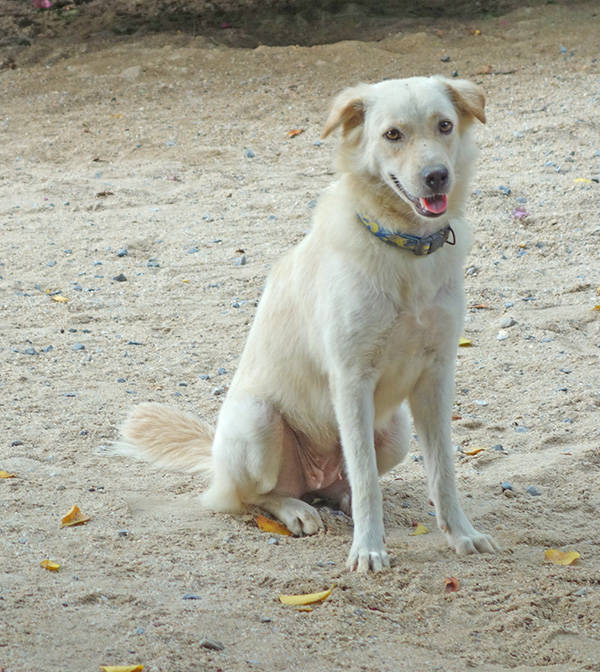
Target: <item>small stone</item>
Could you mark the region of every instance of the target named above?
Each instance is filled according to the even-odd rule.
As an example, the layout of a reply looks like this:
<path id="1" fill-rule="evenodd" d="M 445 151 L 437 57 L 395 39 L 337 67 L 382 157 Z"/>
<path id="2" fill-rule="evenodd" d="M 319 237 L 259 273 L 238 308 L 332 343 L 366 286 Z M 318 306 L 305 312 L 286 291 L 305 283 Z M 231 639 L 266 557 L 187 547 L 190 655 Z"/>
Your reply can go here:
<path id="1" fill-rule="evenodd" d="M 217 371 L 217 374 L 220 375 L 224 375 L 228 372 L 227 371 L 225 368 L 221 367 L 219 367 Z"/>
<path id="2" fill-rule="evenodd" d="M 503 448 L 502 444 L 497 444 L 492 447 L 492 450 L 499 452 L 504 452 L 504 446 Z"/>
<path id="3" fill-rule="evenodd" d="M 311 209 L 315 208 L 317 204 L 317 200 L 316 199 L 312 199 L 307 205 L 307 207 Z"/>
<path id="4" fill-rule="evenodd" d="M 74 344 L 72 349 L 75 351 L 80 351 L 85 350 L 85 345 L 81 343 L 78 343 Z"/>
<path id="5" fill-rule="evenodd" d="M 497 337 L 496 337 L 498 341 L 503 341 L 508 339 L 508 335 L 506 331 L 502 330 L 500 330 L 497 335 Z"/>
<path id="6" fill-rule="evenodd" d="M 516 320 L 509 316 L 501 320 L 500 325 L 501 329 L 506 329 L 511 327 L 517 324 Z"/>
<path id="7" fill-rule="evenodd" d="M 220 651 L 224 650 L 224 646 L 221 642 L 207 638 L 200 639 L 199 645 L 200 647 L 209 649 L 211 650 Z"/>
<path id="8" fill-rule="evenodd" d="M 29 355 L 33 355 L 36 356 L 40 354 L 32 347 L 29 347 L 23 350 L 23 354 Z"/>
<path id="9" fill-rule="evenodd" d="M 121 537 L 126 537 L 129 535 L 129 531 L 126 529 L 122 529 L 118 531 L 118 536 Z"/>
<path id="10" fill-rule="evenodd" d="M 56 266 L 57 261 L 53 260 L 47 263 L 48 268 L 49 267 L 53 267 Z"/>
<path id="11" fill-rule="evenodd" d="M 236 261 L 236 265 L 241 266 L 246 265 L 247 261 L 246 255 L 244 254 L 242 254 Z"/>
<path id="12" fill-rule="evenodd" d="M 584 587 L 578 590 L 573 593 L 574 596 L 582 597 L 586 595 L 587 593 L 587 589 L 588 588 Z"/>
<path id="13" fill-rule="evenodd" d="M 507 481 L 503 481 L 501 484 L 502 490 L 513 490 L 512 484 L 511 483 Z"/>
<path id="14" fill-rule="evenodd" d="M 498 188 L 499 191 L 506 195 L 510 195 L 512 192 L 512 190 L 510 188 L 503 185 L 500 185 Z"/>
<path id="15" fill-rule="evenodd" d="M 145 629 L 143 627 L 139 627 L 137 628 L 136 629 L 136 634 L 141 635 L 145 633 Z"/>
<path id="16" fill-rule="evenodd" d="M 516 497 L 516 493 L 512 490 L 508 489 L 505 490 L 504 489 L 502 494 L 507 497 L 510 498 Z"/>
<path id="17" fill-rule="evenodd" d="M 538 489 L 534 486 L 528 486 L 526 490 L 531 496 L 541 496 L 541 492 L 537 490 Z"/>
<path id="18" fill-rule="evenodd" d="M 182 598 L 182 599 L 187 600 L 199 600 L 202 598 L 199 595 L 191 593 L 186 593 Z"/>
<path id="19" fill-rule="evenodd" d="M 125 248 L 121 248 L 116 252 L 116 256 L 119 257 L 124 257 L 128 255 L 128 250 Z"/>
<path id="20" fill-rule="evenodd" d="M 475 404 L 483 407 L 488 406 L 488 404 L 489 402 L 485 400 L 475 400 Z"/>
<path id="21" fill-rule="evenodd" d="M 21 440 L 15 440 L 10 443 L 11 447 L 17 447 L 23 445 L 23 441 Z"/>
<path id="22" fill-rule="evenodd" d="M 160 267 L 159 261 L 155 258 L 150 258 L 147 263 L 147 267 L 152 268 L 156 268 Z"/>
<path id="23" fill-rule="evenodd" d="M 272 622 L 272 619 L 268 617 L 261 617 L 260 620 L 261 623 L 268 623 Z"/>
<path id="24" fill-rule="evenodd" d="M 277 545 L 279 544 L 279 540 L 275 537 L 270 537 L 267 543 L 270 545 Z"/>
<path id="25" fill-rule="evenodd" d="M 449 55 L 445 55 L 440 58 L 440 61 L 446 63 L 450 62 L 451 59 Z"/>
<path id="26" fill-rule="evenodd" d="M 123 282 L 127 281 L 127 280 L 126 276 L 122 273 L 113 278 L 114 281 L 119 282 Z"/>
<path id="27" fill-rule="evenodd" d="M 202 374 L 198 377 L 202 380 L 210 380 L 211 378 L 212 377 L 208 374 Z"/>
<path id="28" fill-rule="evenodd" d="M 244 155 L 245 157 L 250 159 L 255 158 L 256 155 L 252 149 L 247 148 L 247 149 L 244 150 Z"/>
<path id="29" fill-rule="evenodd" d="M 212 392 L 210 393 L 214 396 L 219 396 L 223 394 L 224 394 L 225 390 L 223 387 L 219 386 L 220 387 L 213 388 Z"/>
<path id="30" fill-rule="evenodd" d="M 121 377 L 117 379 L 118 384 L 119 383 L 123 383 L 127 382 L 127 379 L 122 377 Z"/>

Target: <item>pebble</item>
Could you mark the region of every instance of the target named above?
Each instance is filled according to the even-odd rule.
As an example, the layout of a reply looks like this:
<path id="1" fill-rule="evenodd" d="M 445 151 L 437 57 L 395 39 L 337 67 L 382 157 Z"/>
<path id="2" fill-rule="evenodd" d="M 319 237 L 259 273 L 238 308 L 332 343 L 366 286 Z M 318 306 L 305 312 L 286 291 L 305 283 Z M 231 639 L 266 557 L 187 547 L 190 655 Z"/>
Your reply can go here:
<path id="1" fill-rule="evenodd" d="M 500 325 L 501 329 L 506 329 L 511 327 L 517 324 L 516 320 L 513 318 L 509 316 L 501 320 Z"/>
<path id="2" fill-rule="evenodd" d="M 256 157 L 255 152 L 251 149 L 248 148 L 244 150 L 244 155 L 245 157 L 251 159 Z"/>
<path id="3" fill-rule="evenodd" d="M 584 587 L 578 590 L 573 593 L 574 596 L 582 597 L 586 595 L 587 593 L 587 589 L 588 588 Z"/>
<path id="4" fill-rule="evenodd" d="M 126 529 L 122 529 L 118 531 L 118 536 L 121 537 L 126 537 L 129 535 L 129 531 Z"/>
<path id="5" fill-rule="evenodd" d="M 489 402 L 485 400 L 475 400 L 475 404 L 483 407 L 488 406 L 488 404 Z"/>
<path id="6" fill-rule="evenodd" d="M 512 484 L 511 483 L 507 481 L 503 481 L 501 484 L 502 490 L 513 490 Z"/>
<path id="7" fill-rule="evenodd" d="M 218 387 L 212 389 L 211 393 L 213 396 L 218 396 L 224 394 L 225 390 L 223 387 L 220 386 Z"/>
<path id="8" fill-rule="evenodd" d="M 506 331 L 502 330 L 499 330 L 496 339 L 499 341 L 507 340 L 508 338 L 508 334 Z"/>
<path id="9" fill-rule="evenodd" d="M 116 256 L 119 257 L 124 257 L 128 255 L 128 250 L 125 248 L 121 248 L 116 252 Z"/>
<path id="10" fill-rule="evenodd" d="M 449 55 L 445 55 L 440 58 L 440 61 L 446 63 L 451 61 L 449 60 L 451 60 Z"/>
<path id="11" fill-rule="evenodd" d="M 23 441 L 21 440 L 15 440 L 10 443 L 11 447 L 17 447 L 23 445 Z"/>
<path id="12" fill-rule="evenodd" d="M 217 371 L 217 374 L 220 375 L 224 375 L 228 372 L 227 371 L 225 368 L 221 367 L 219 367 Z"/>
<path id="13" fill-rule="evenodd" d="M 270 537 L 267 543 L 270 545 L 277 545 L 279 544 L 279 540 L 275 537 Z"/>
<path id="14" fill-rule="evenodd" d="M 136 629 L 136 634 L 141 635 L 145 633 L 145 629 L 143 627 L 139 627 L 137 628 Z"/>
<path id="15" fill-rule="evenodd" d="M 541 496 L 541 492 L 537 490 L 538 489 L 534 486 L 528 486 L 526 490 L 531 496 Z"/>
<path id="16" fill-rule="evenodd" d="M 191 593 L 187 593 L 183 595 L 182 599 L 187 600 L 199 600 L 202 598 L 199 595 Z"/>
<path id="17" fill-rule="evenodd" d="M 47 353 L 53 350 L 53 346 L 51 345 L 49 345 L 42 348 L 42 352 Z"/>
<path id="18" fill-rule="evenodd" d="M 155 258 L 150 258 L 147 263 L 147 267 L 152 268 L 156 268 L 160 267 L 159 261 Z"/>
<path id="19" fill-rule="evenodd" d="M 241 266 L 246 265 L 247 261 L 246 255 L 244 254 L 242 254 L 236 261 L 236 265 Z"/>
<path id="20" fill-rule="evenodd" d="M 223 644 L 219 641 L 207 638 L 200 639 L 199 645 L 200 647 L 210 649 L 210 650 L 221 651 L 225 648 Z"/>
<path id="21" fill-rule="evenodd" d="M 272 622 L 272 619 L 268 617 L 261 617 L 260 620 L 261 623 L 268 623 Z"/>
<path id="22" fill-rule="evenodd" d="M 30 355 L 39 355 L 39 353 L 33 347 L 29 347 L 23 350 L 23 354 Z"/>
<path id="23" fill-rule="evenodd" d="M 208 374 L 202 374 L 198 377 L 202 380 L 210 380 L 211 378 L 212 377 Z"/>
<path id="24" fill-rule="evenodd" d="M 498 188 L 499 191 L 506 195 L 510 195 L 512 192 L 512 190 L 510 188 L 503 185 L 500 185 Z"/>
<path id="25" fill-rule="evenodd" d="M 127 280 L 126 276 L 122 273 L 113 278 L 114 281 L 119 282 L 123 282 L 127 281 Z"/>
<path id="26" fill-rule="evenodd" d="M 81 343 L 78 343 L 74 344 L 72 349 L 75 351 L 80 351 L 85 350 L 85 345 Z"/>
<path id="27" fill-rule="evenodd" d="M 497 444 L 492 447 L 492 450 L 499 452 L 504 452 L 504 446 L 503 448 L 502 444 Z"/>

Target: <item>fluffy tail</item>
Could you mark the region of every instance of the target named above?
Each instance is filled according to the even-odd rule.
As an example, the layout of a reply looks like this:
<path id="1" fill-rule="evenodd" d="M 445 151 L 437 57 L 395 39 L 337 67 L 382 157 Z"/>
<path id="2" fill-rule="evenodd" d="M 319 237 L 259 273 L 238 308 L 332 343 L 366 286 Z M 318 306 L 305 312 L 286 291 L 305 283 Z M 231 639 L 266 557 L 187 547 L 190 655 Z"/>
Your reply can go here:
<path id="1" fill-rule="evenodd" d="M 182 412 L 157 403 L 143 403 L 133 408 L 121 428 L 121 440 L 114 444 L 112 452 L 150 462 L 158 466 L 171 470 L 193 472 L 211 472 L 211 447 L 213 436 L 213 430 L 192 416 Z"/>

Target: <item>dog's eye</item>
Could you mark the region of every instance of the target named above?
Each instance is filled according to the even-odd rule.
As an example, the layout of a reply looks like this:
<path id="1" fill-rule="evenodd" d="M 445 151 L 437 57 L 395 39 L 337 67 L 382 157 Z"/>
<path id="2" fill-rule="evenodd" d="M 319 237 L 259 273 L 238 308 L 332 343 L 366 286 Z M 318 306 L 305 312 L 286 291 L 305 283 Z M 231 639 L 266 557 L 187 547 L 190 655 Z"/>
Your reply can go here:
<path id="1" fill-rule="evenodd" d="M 384 135 L 385 138 L 391 141 L 398 141 L 402 139 L 402 133 L 396 128 L 392 128 L 387 131 Z"/>
<path id="2" fill-rule="evenodd" d="M 440 121 L 438 126 L 441 133 L 445 134 L 449 134 L 452 132 L 453 128 L 453 124 L 451 121 L 447 120 L 443 120 L 441 121 Z"/>

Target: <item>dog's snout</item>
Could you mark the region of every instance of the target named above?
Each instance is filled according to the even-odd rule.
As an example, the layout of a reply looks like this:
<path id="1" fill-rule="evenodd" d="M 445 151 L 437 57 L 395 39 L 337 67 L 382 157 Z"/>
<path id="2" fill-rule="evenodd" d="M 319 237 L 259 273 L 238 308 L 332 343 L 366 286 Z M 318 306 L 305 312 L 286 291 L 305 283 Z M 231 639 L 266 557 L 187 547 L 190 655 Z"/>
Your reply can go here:
<path id="1" fill-rule="evenodd" d="M 422 178 L 425 185 L 434 193 L 441 193 L 445 191 L 448 185 L 449 173 L 447 167 L 441 164 L 430 166 L 426 166 L 422 171 Z"/>

